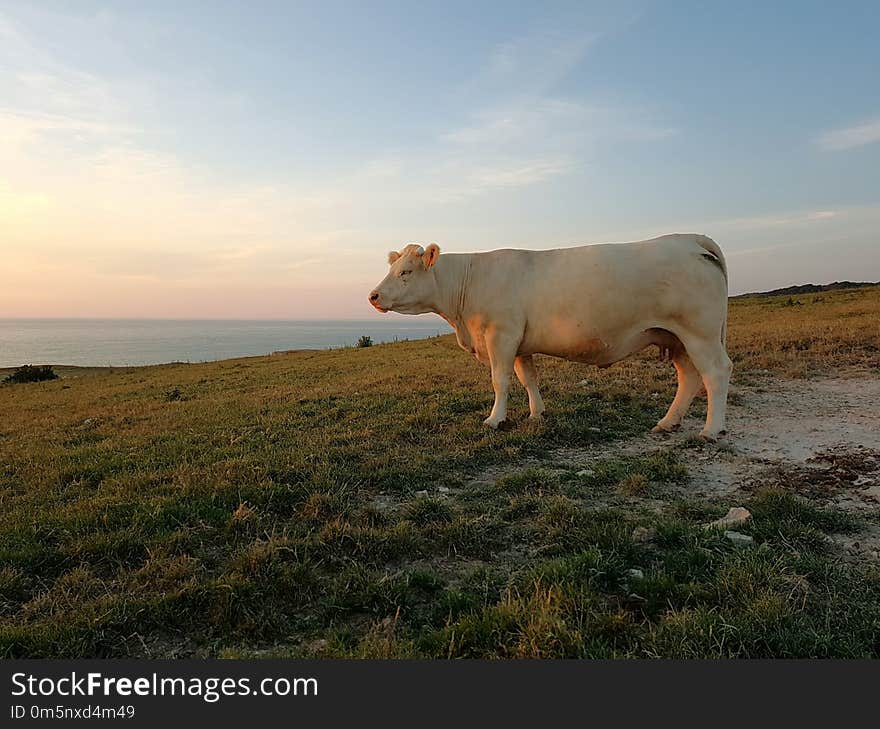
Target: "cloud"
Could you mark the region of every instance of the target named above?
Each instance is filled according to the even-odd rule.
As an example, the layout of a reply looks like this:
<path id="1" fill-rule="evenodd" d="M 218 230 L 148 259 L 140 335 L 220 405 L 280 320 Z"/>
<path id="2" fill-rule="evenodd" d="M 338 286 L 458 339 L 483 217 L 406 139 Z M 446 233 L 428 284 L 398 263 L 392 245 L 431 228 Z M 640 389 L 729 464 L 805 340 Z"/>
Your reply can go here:
<path id="1" fill-rule="evenodd" d="M 835 217 L 838 214 L 837 211 L 827 210 L 820 211 L 815 211 L 808 214 L 808 220 L 821 220 Z"/>
<path id="2" fill-rule="evenodd" d="M 599 116 L 602 110 L 594 109 L 573 101 L 551 98 L 522 99 L 488 108 L 483 108 L 471 113 L 471 123 L 442 135 L 443 139 L 454 144 L 480 146 L 486 145 L 497 146 L 509 145 L 546 136 L 551 132 L 559 133 L 565 131 L 569 133 L 582 129 L 594 118 Z"/>
<path id="3" fill-rule="evenodd" d="M 609 144 L 643 143 L 663 140 L 678 132 L 672 127 L 650 123 L 646 111 L 622 107 L 618 104 L 591 103 L 557 94 L 561 80 L 585 60 L 590 49 L 603 35 L 598 31 L 538 32 L 502 43 L 491 50 L 484 65 L 466 85 L 468 103 L 461 123 L 440 135 L 437 146 L 420 167 L 437 203 L 447 203 L 473 196 L 539 184 L 586 168 L 595 154 Z"/>
<path id="4" fill-rule="evenodd" d="M 748 230 L 765 230 L 780 227 L 804 225 L 819 221 L 825 221 L 837 217 L 841 212 L 832 210 L 819 210 L 815 211 L 804 211 L 765 216 L 744 217 L 712 222 L 708 224 L 714 228 Z"/>
<path id="5" fill-rule="evenodd" d="M 753 234 L 782 236 L 799 235 L 806 230 L 821 231 L 842 223 L 867 210 L 876 210 L 871 205 L 866 208 L 853 207 L 836 210 L 816 210 L 782 211 L 773 214 L 698 221 L 680 221 L 650 230 L 638 231 L 646 237 L 651 237 L 675 231 L 682 232 L 700 232 L 717 238 L 734 237 Z"/>
<path id="6" fill-rule="evenodd" d="M 543 96 L 549 92 L 575 68 L 581 63 L 591 46 L 602 36 L 598 31 L 575 31 L 571 32 L 539 32 L 511 39 L 495 46 L 490 52 L 483 67 L 465 83 L 462 90 L 466 95 L 483 99 L 497 95 Z"/>
<path id="7" fill-rule="evenodd" d="M 820 148 L 830 151 L 840 151 L 858 147 L 873 143 L 880 142 L 880 117 L 858 125 L 832 130 L 824 133 L 817 138 L 816 142 Z"/>
<path id="8" fill-rule="evenodd" d="M 495 165 L 494 167 L 476 168 L 469 174 L 468 178 L 475 190 L 517 187 L 535 184 L 554 176 L 565 173 L 571 164 L 565 160 L 540 160 L 516 161 L 509 165 Z"/>
<path id="9" fill-rule="evenodd" d="M 522 143 L 551 145 L 586 143 L 602 140 L 650 142 L 665 139 L 677 134 L 677 129 L 648 122 L 644 111 L 606 105 L 589 105 L 572 100 L 553 98 L 519 99 L 506 105 L 479 109 L 471 114 L 471 123 L 442 135 L 444 140 L 464 146 L 497 147 L 518 145 Z"/>
<path id="10" fill-rule="evenodd" d="M 42 135 L 50 133 L 68 134 L 77 136 L 86 135 L 101 137 L 132 134 L 138 130 L 134 126 L 86 119 L 60 114 L 6 109 L 0 108 L 0 145 L 7 148 L 35 141 Z"/>
<path id="11" fill-rule="evenodd" d="M 335 181 L 331 189 L 326 191 L 331 207 L 348 213 L 363 225 L 359 230 L 378 225 L 377 216 L 382 213 L 391 220 L 402 211 L 423 210 L 431 207 L 452 205 L 477 197 L 538 184 L 570 172 L 575 161 L 564 155 L 544 155 L 524 149 L 522 154 L 483 150 L 478 153 L 463 153 L 453 147 L 443 145 L 392 159 L 371 161 L 361 169 Z"/>
<path id="12" fill-rule="evenodd" d="M 90 121 L 105 120 L 111 117 L 118 119 L 124 111 L 127 102 L 140 91 L 130 78 L 125 84 L 116 83 L 63 62 L 46 49 L 48 44 L 41 40 L 39 33 L 29 32 L 22 24 L 14 22 L 9 16 L 0 14 L 0 65 L 7 71 L 0 82 L 5 104 L 25 113 L 62 115 Z M 98 42 L 107 29 L 92 17 L 77 21 L 75 26 L 69 28 L 71 33 Z M 70 24 L 71 16 L 38 13 L 38 20 L 53 25 Z"/>

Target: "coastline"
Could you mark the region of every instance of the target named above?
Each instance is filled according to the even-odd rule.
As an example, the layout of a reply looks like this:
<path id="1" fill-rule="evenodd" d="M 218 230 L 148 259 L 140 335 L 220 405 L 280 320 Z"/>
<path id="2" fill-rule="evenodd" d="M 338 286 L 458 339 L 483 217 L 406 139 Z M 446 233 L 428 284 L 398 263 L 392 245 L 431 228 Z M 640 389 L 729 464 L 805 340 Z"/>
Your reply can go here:
<path id="1" fill-rule="evenodd" d="M 186 361 L 182 360 L 130 365 L 83 365 L 57 364 L 38 361 L 26 362 L 13 366 L 0 366 L 0 381 L 24 365 L 31 365 L 36 367 L 49 366 L 62 379 L 139 369 L 210 364 L 248 360 L 288 355 L 342 351 L 358 349 L 354 344 L 316 348 L 306 347 L 268 352 L 263 354 L 251 354 L 213 359 Z M 414 341 L 428 340 L 451 336 L 450 333 L 441 332 L 433 335 L 416 339 L 402 339 L 386 342 L 377 342 L 370 346 L 385 346 Z"/>
<path id="2" fill-rule="evenodd" d="M 356 346 L 362 337 L 369 337 L 373 344 L 411 340 L 440 335 L 451 331 L 444 321 L 414 320 L 374 322 L 368 326 L 361 322 L 348 321 L 230 322 L 187 320 L 173 322 L 108 320 L 104 321 L 28 321 L 0 320 L 0 369 L 15 368 L 25 364 L 56 363 L 60 366 L 92 368 L 109 368 L 166 364 L 177 362 L 209 362 L 253 356 L 265 356 L 293 350 L 319 351 Z"/>

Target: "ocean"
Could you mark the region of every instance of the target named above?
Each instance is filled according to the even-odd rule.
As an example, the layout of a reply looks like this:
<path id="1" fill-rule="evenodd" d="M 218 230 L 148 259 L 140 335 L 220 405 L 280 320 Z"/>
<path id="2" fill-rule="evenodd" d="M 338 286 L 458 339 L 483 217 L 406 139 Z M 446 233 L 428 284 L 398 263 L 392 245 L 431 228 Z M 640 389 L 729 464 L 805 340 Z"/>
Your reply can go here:
<path id="1" fill-rule="evenodd" d="M 374 320 L 270 320 L 258 321 L 236 320 L 125 320 L 103 319 L 0 319 L 0 367 L 14 367 L 26 364 L 45 364 L 91 366 L 117 366 L 208 361 L 297 349 L 326 349 L 353 345 L 364 335 L 371 337 L 374 343 L 427 338 L 452 331 L 445 321 L 434 315 L 424 315 L 417 317 L 390 317 Z"/>

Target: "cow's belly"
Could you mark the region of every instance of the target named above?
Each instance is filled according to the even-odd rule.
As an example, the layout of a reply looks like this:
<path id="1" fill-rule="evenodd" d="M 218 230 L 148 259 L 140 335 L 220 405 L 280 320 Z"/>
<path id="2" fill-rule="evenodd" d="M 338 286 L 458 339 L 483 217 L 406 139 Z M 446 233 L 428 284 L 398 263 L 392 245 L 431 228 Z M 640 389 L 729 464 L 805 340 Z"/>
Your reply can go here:
<path id="1" fill-rule="evenodd" d="M 673 350 L 681 344 L 674 335 L 664 329 L 650 326 L 644 327 L 636 325 L 617 331 L 598 331 L 582 325 L 571 324 L 566 326 L 529 327 L 520 349 L 520 354 L 544 354 L 582 363 L 605 367 L 621 360 L 651 345 L 657 345 L 661 350 Z"/>
<path id="2" fill-rule="evenodd" d="M 610 364 L 620 358 L 617 353 L 618 348 L 608 341 L 598 338 L 593 339 L 584 339 L 569 341 L 546 342 L 543 346 L 539 347 L 539 353 L 551 355 L 572 361 L 600 366 Z"/>
<path id="3" fill-rule="evenodd" d="M 568 342 L 547 343 L 542 346 L 530 349 L 529 354 L 544 354 L 561 358 L 571 361 L 603 367 L 608 366 L 628 356 L 647 345 L 641 345 L 609 341 L 597 338 Z"/>

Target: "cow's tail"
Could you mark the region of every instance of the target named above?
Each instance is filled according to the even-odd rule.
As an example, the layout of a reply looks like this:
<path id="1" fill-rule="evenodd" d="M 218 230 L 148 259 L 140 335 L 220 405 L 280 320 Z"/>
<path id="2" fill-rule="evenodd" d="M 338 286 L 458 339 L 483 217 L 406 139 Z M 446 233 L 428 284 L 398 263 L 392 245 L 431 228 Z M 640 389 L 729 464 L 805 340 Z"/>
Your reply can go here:
<path id="1" fill-rule="evenodd" d="M 728 272 L 725 258 L 720 248 L 716 242 L 710 238 L 704 235 L 697 235 L 695 239 L 698 245 L 702 247 L 705 252 L 703 256 L 719 267 L 724 277 L 725 283 L 725 299 L 727 295 Z M 722 322 L 721 337 L 722 345 L 726 346 L 727 314 L 727 303 L 725 300 L 724 314 L 724 318 Z"/>
<path id="2" fill-rule="evenodd" d="M 726 261 L 720 248 L 714 240 L 704 235 L 696 235 L 695 240 L 706 252 L 705 256 L 720 268 L 724 277 L 726 284 L 728 280 L 728 275 Z"/>
<path id="3" fill-rule="evenodd" d="M 725 305 L 724 317 L 722 322 L 721 335 L 721 340 L 722 346 L 726 349 L 727 320 L 727 306 Z"/>

